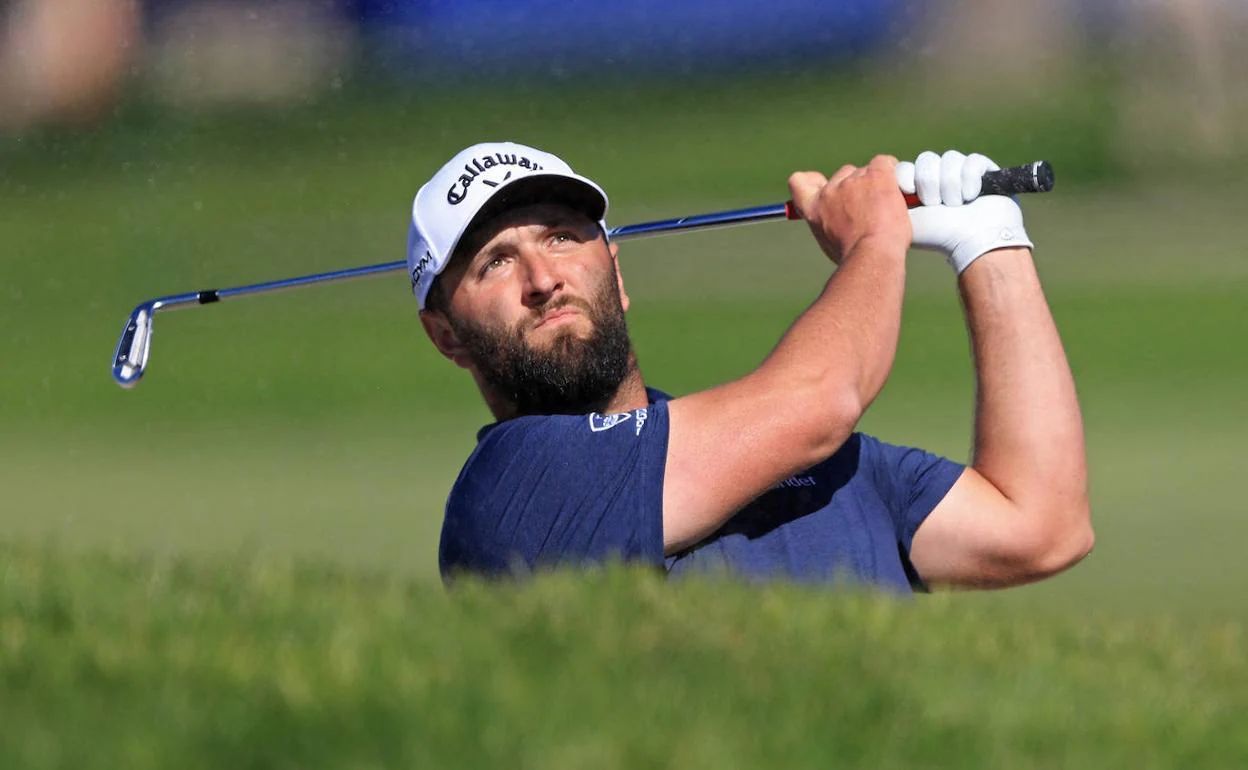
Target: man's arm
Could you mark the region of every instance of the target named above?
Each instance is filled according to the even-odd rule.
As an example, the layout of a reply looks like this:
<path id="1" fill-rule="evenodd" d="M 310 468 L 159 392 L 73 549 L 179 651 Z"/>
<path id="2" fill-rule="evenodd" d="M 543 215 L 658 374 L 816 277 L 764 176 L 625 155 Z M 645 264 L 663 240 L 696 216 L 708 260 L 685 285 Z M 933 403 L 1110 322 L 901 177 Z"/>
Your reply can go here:
<path id="1" fill-rule="evenodd" d="M 983 173 L 996 167 L 989 158 L 950 151 L 941 156 L 926 151 L 912 164 L 898 164 L 901 189 L 916 193 L 924 204 L 911 212 L 915 247 L 941 251 L 957 272 L 973 351 L 977 380 L 975 435 L 972 464 L 916 529 L 909 556 L 919 575 L 930 584 L 982 587 L 1007 586 L 1038 580 L 1073 565 L 1090 551 L 1093 541 L 1088 502 L 1085 449 L 1080 412 L 1069 366 L 1034 266 L 1019 207 L 1013 200 L 995 195 L 977 199 Z"/>
<path id="2" fill-rule="evenodd" d="M 846 441 L 863 413 L 882 388 L 895 357 L 904 287 L 904 261 L 910 238 L 910 223 L 895 174 L 896 160 L 880 156 L 862 169 L 846 166 L 829 180 L 813 172 L 794 174 L 789 183 L 794 200 L 827 255 L 841 264 L 814 303 L 800 316 L 759 368 L 737 381 L 669 402 L 670 427 L 663 493 L 664 548 L 669 553 L 684 549 L 712 533 L 743 506 L 787 477 L 828 457 Z"/>
<path id="3" fill-rule="evenodd" d="M 1073 380 L 1055 324 L 1045 300 L 1029 249 L 1000 249 L 981 256 L 961 274 L 959 282 L 976 365 L 977 389 L 973 462 L 960 479 L 917 530 L 909 556 L 917 571 L 929 583 L 994 588 L 1039 580 L 1073 565 L 1091 550 L 1093 539 L 1087 496 L 1087 471 L 1082 423 Z"/>

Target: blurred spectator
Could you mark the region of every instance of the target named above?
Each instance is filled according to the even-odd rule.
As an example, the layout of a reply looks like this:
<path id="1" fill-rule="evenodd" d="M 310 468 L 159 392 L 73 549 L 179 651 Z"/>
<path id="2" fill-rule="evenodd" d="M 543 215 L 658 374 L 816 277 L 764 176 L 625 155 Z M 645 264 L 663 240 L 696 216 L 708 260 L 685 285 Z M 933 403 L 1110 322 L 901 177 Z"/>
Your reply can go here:
<path id="1" fill-rule="evenodd" d="M 1248 5 L 1241 0 L 1060 0 L 1048 4 L 1025 0 L 932 0 L 908 4 L 921 20 L 914 25 L 918 42 L 903 60 L 908 71 L 923 73 L 928 92 L 946 99 L 974 100 L 976 108 L 985 103 L 1019 104 L 1089 86 L 1103 90 L 1117 118 L 1113 147 L 1123 165 L 1144 167 L 1161 163 L 1219 162 L 1248 151 L 1248 81 L 1233 75 L 1248 66 L 1248 55 L 1238 42 L 1248 30 Z"/>
<path id="2" fill-rule="evenodd" d="M 149 29 L 151 44 L 147 59 L 151 85 L 159 99 L 181 106 L 202 106 L 231 103 L 288 103 L 313 97 L 318 91 L 340 87 L 353 49 L 354 32 L 336 3 L 323 0 L 184 0 L 155 7 Z"/>
<path id="3" fill-rule="evenodd" d="M 1248 113 L 1248 85 L 1242 76 L 1233 75 L 1248 64 L 1240 41 L 1248 24 L 1248 9 L 1241 0 L 1176 0 L 1130 3 L 1118 0 L 1113 48 L 1122 74 L 1119 88 L 1120 148 L 1125 160 L 1145 166 L 1159 161 L 1219 161 L 1248 149 L 1243 117 Z"/>
<path id="4" fill-rule="evenodd" d="M 1026 98 L 1036 91 L 1059 82 L 1068 75 L 1072 58 L 1081 41 L 1075 26 L 1077 3 L 1067 0 L 1039 3 L 1028 0 L 945 0 L 941 2 L 911 2 L 909 6 L 923 17 L 916 31 L 923 42 L 913 53 L 921 59 L 919 69 L 928 76 L 933 88 L 946 88 L 964 95 L 1002 99 Z"/>
<path id="5" fill-rule="evenodd" d="M 137 55 L 140 30 L 140 16 L 137 0 L 11 0 L 0 3 L 0 130 L 17 131 L 42 123 L 80 125 L 92 123 L 108 114 Z"/>

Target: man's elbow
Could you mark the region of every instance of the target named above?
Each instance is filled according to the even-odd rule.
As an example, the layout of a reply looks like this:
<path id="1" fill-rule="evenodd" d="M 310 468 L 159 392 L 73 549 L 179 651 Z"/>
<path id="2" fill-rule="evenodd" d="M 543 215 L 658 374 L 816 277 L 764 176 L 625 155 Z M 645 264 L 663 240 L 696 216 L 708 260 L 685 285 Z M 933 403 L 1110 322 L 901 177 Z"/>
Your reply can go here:
<path id="1" fill-rule="evenodd" d="M 832 455 L 843 446 L 854 431 L 866 408 L 856 393 L 847 388 L 830 395 L 825 394 L 819 406 L 817 420 L 810 421 L 812 453 L 812 465 Z"/>
<path id="2" fill-rule="evenodd" d="M 1044 521 L 1021 556 L 1021 566 L 1028 582 L 1045 579 L 1069 569 L 1089 555 L 1095 545 L 1095 534 L 1091 523 L 1090 508 L 1085 500 L 1075 504 L 1069 504 L 1055 515 L 1044 516 Z"/>

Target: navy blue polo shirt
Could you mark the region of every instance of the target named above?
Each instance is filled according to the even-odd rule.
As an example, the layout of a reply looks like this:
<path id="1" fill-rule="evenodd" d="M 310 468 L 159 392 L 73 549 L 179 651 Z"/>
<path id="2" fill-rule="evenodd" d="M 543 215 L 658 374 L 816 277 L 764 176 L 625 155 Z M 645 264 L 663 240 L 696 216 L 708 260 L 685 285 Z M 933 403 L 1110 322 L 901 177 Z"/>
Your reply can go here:
<path id="1" fill-rule="evenodd" d="M 891 445 L 857 432 L 833 456 L 767 491 L 729 519 L 721 529 L 684 552 L 664 557 L 662 526 L 662 501 L 668 437 L 667 395 L 650 388 L 648 407 L 615 415 L 549 415 L 521 417 L 484 427 L 447 501 L 439 555 L 440 569 L 446 580 L 461 572 L 499 574 L 555 566 L 582 566 L 610 559 L 654 565 L 674 576 L 702 570 L 727 571 L 743 578 L 826 582 L 842 578 L 899 591 L 924 588 L 908 559 L 914 532 L 962 474 L 965 466 L 917 449 Z"/>

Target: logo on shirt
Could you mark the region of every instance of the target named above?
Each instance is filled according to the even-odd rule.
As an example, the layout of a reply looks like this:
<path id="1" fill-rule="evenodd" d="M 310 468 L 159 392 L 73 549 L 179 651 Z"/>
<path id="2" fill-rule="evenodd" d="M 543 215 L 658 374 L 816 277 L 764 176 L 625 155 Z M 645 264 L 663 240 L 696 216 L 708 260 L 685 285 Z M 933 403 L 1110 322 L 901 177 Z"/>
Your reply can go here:
<path id="1" fill-rule="evenodd" d="M 635 436 L 639 436 L 640 433 L 648 416 L 648 412 L 646 408 L 641 408 L 636 411 Z"/>
<path id="2" fill-rule="evenodd" d="M 818 484 L 813 476 L 807 475 L 797 475 L 789 478 L 781 482 L 774 489 L 792 488 L 813 487 Z"/>
<path id="3" fill-rule="evenodd" d="M 633 417 L 630 412 L 607 415 L 602 415 L 598 413 L 591 413 L 589 416 L 589 426 L 592 432 L 600 432 L 608 430 L 625 421 Z"/>

